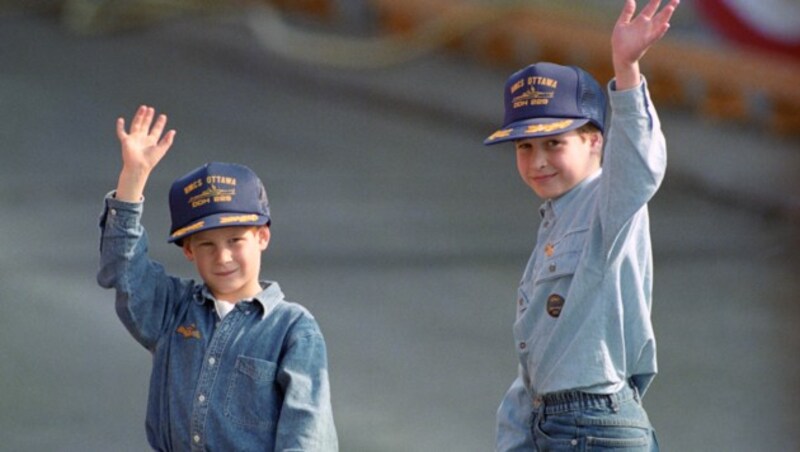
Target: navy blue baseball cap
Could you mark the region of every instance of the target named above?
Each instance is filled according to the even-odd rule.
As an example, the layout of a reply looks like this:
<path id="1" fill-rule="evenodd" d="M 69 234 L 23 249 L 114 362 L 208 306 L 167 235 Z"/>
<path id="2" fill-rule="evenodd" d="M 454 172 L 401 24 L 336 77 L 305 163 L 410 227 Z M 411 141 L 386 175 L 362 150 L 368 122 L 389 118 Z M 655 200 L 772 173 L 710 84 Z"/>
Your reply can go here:
<path id="1" fill-rule="evenodd" d="M 168 242 L 182 245 L 182 239 L 192 234 L 205 230 L 222 227 L 270 225 L 271 221 L 267 193 L 261 181 L 253 171 L 242 165 L 229 163 L 211 162 L 197 168 L 173 182 L 169 195 L 169 203 L 172 223 Z"/>
<path id="2" fill-rule="evenodd" d="M 509 77 L 505 85 L 504 97 L 505 113 L 503 126 L 485 140 L 484 144 L 489 145 L 523 138 L 540 137 L 562 133 L 576 129 L 588 123 L 595 125 L 602 133 L 605 129 L 606 95 L 599 84 L 589 73 L 575 66 L 566 66 L 545 62 L 541 62 L 526 67 L 516 72 Z"/>

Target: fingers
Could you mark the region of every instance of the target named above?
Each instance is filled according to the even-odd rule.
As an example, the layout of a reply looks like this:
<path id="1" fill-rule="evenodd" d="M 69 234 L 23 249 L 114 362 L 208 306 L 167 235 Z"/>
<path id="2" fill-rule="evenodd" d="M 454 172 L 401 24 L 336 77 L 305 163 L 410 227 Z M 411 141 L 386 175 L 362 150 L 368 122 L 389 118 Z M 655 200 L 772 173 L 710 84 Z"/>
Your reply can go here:
<path id="1" fill-rule="evenodd" d="M 151 136 L 154 140 L 158 140 L 165 128 L 167 121 L 167 116 L 160 113 L 153 123 L 155 115 L 155 108 L 144 105 L 140 105 L 131 121 L 129 133 L 125 131 L 125 122 L 124 118 L 118 118 L 117 123 L 117 136 L 121 139 L 130 135 L 137 134 L 141 134 Z"/>
<path id="2" fill-rule="evenodd" d="M 667 23 L 680 2 L 680 0 L 672 0 L 659 11 L 658 10 L 662 0 L 651 0 L 642 10 L 639 15 L 639 17 L 649 20 L 651 20 L 659 25 Z"/>
<path id="3" fill-rule="evenodd" d="M 661 2 L 661 0 L 650 0 L 646 6 L 642 10 L 640 13 L 640 16 L 649 19 L 653 17 L 656 13 Z"/>
<path id="4" fill-rule="evenodd" d="M 152 115 L 155 110 L 144 105 L 141 105 L 137 110 L 131 122 L 130 129 L 130 134 L 141 132 L 142 128 L 149 127 L 149 121 L 153 120 L 152 119 Z M 150 119 L 148 122 L 148 113 L 150 115 Z"/>
<path id="5" fill-rule="evenodd" d="M 119 117 L 116 122 L 116 133 L 119 140 L 123 140 L 128 135 L 125 131 L 125 120 L 123 117 Z"/>
<path id="6" fill-rule="evenodd" d="M 659 24 L 666 24 L 667 28 L 669 25 L 669 21 L 680 2 L 680 0 L 672 0 L 654 17 L 654 21 Z"/>
<path id="7" fill-rule="evenodd" d="M 160 137 L 165 127 L 167 120 L 166 114 L 160 114 L 156 120 L 155 124 L 153 126 L 150 130 L 149 134 L 155 138 Z M 150 117 L 152 121 L 152 113 Z"/>
<path id="8" fill-rule="evenodd" d="M 661 39 L 666 34 L 670 27 L 669 22 L 680 0 L 672 0 L 653 17 L 652 22 L 652 34 L 651 41 L 654 42 Z"/>
<path id="9" fill-rule="evenodd" d="M 170 148 L 174 141 L 174 138 L 176 134 L 176 130 L 170 130 L 164 135 L 158 143 L 158 147 L 163 149 L 164 153 Z"/>
<path id="10" fill-rule="evenodd" d="M 626 24 L 630 22 L 635 12 L 636 8 L 636 4 L 635 0 L 626 0 L 626 2 L 619 17 L 617 21 L 618 24 Z"/>
<path id="11" fill-rule="evenodd" d="M 153 119 L 155 116 L 155 108 L 144 105 L 141 105 L 137 110 L 131 123 L 130 130 L 130 134 L 138 133 L 151 134 L 151 125 L 153 125 Z M 162 125 L 162 131 L 163 129 L 163 123 Z"/>

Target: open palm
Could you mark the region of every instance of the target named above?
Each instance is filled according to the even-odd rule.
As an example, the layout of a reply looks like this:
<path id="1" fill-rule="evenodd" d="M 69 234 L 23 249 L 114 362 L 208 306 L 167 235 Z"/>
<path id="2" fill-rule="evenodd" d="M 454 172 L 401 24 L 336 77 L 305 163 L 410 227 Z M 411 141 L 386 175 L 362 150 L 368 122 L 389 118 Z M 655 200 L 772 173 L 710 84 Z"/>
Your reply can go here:
<path id="1" fill-rule="evenodd" d="M 164 131 L 167 121 L 166 115 L 160 114 L 154 123 L 155 109 L 144 105 L 138 108 L 130 126 L 130 131 L 126 132 L 124 118 L 118 118 L 116 130 L 121 144 L 123 164 L 127 167 L 142 170 L 148 172 L 154 168 L 170 148 L 174 139 L 175 131 L 171 130 L 166 133 Z"/>
<path id="2" fill-rule="evenodd" d="M 651 45 L 662 38 L 669 28 L 669 21 L 680 0 L 672 0 L 659 11 L 661 0 L 650 0 L 646 6 L 635 17 L 636 4 L 635 0 L 627 0 L 613 30 L 611 40 L 614 58 L 618 63 L 629 64 L 638 62 L 644 55 Z"/>

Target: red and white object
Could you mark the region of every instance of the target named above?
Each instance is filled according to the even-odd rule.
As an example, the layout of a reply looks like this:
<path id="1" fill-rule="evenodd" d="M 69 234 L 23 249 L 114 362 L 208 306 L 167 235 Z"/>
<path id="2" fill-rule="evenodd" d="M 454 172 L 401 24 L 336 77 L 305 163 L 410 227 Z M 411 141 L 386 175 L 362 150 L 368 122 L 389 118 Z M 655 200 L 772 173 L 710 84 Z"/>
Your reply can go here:
<path id="1" fill-rule="evenodd" d="M 730 40 L 744 46 L 787 56 L 800 61 L 800 2 L 793 0 L 696 0 L 697 9 L 704 19 L 718 32 Z"/>

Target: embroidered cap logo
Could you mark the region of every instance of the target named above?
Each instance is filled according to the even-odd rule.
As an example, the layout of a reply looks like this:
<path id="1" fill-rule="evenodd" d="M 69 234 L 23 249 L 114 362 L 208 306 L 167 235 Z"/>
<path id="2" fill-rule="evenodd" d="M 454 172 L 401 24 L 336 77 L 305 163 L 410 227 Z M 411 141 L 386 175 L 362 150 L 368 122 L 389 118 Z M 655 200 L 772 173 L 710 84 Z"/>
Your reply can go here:
<path id="1" fill-rule="evenodd" d="M 208 187 L 196 195 L 189 197 L 188 202 L 192 208 L 196 208 L 212 202 L 218 203 L 223 202 L 231 202 L 236 194 L 235 184 L 236 186 L 236 178 L 215 176 L 208 176 L 206 180 Z M 184 191 L 188 190 L 187 194 L 192 191 L 203 186 L 202 180 L 198 180 L 191 185 L 186 187 Z M 219 188 L 216 183 L 225 184 L 232 188 Z"/>
<path id="2" fill-rule="evenodd" d="M 512 86 L 512 93 L 518 89 L 527 85 L 528 89 L 521 93 L 513 96 L 512 103 L 513 109 L 537 105 L 545 105 L 549 104 L 550 100 L 554 98 L 558 84 L 557 80 L 551 78 L 538 76 L 531 76 L 524 80 L 520 80 Z"/>

